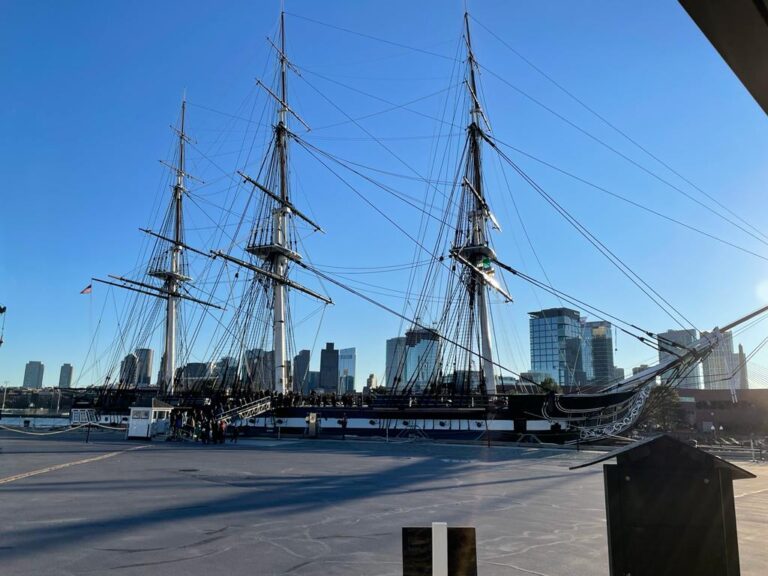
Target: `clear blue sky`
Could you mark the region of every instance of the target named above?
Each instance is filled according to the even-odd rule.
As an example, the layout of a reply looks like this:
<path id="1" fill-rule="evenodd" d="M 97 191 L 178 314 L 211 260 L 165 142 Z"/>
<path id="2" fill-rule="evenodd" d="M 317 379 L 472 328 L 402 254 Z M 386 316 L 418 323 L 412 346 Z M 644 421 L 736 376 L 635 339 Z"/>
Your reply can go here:
<path id="1" fill-rule="evenodd" d="M 146 1 L 4 1 L 0 30 L 0 178 L 0 304 L 8 306 L 4 344 L 0 350 L 0 384 L 20 385 L 27 360 L 42 360 L 46 366 L 45 385 L 56 385 L 60 364 L 70 361 L 79 375 L 101 311 L 117 307 L 108 291 L 96 285 L 92 298 L 78 294 L 93 276 L 131 273 L 146 242 L 137 228 L 151 225 L 167 174 L 157 159 L 171 159 L 172 133 L 184 89 L 189 101 L 189 129 L 208 158 L 232 169 L 242 136 L 236 123 L 223 133 L 227 117 L 215 111 L 239 114 L 256 96 L 255 77 L 264 77 L 271 55 L 265 38 L 274 34 L 280 5 L 278 1 Z M 676 1 L 501 2 L 476 0 L 468 3 L 473 16 L 558 82 L 713 197 L 762 230 L 767 230 L 768 124 L 766 117 Z M 459 45 L 464 2 L 443 0 L 371 2 L 290 0 L 286 3 L 290 58 L 305 70 L 303 79 L 291 77 L 291 103 L 315 130 L 306 139 L 341 156 L 404 174 L 404 165 L 360 130 L 346 118 L 315 91 L 314 86 L 352 117 L 380 111 L 389 105 L 340 86 L 344 84 L 394 103 L 406 103 L 447 87 L 454 62 L 397 46 L 402 44 L 453 57 Z M 644 205 L 767 257 L 768 248 L 601 146 L 497 79 L 497 75 L 703 202 L 701 194 L 634 147 L 546 81 L 479 25 L 473 27 L 476 56 L 488 71 L 480 75 L 487 109 L 497 138 Z M 513 158 L 700 329 L 720 325 L 768 301 L 768 262 L 634 209 L 513 152 Z M 510 177 L 512 189 L 536 251 L 553 285 L 655 332 L 674 327 L 670 319 L 614 270 L 518 179 Z M 305 244 L 314 261 L 325 265 L 378 266 L 411 262 L 414 246 L 339 183 L 295 151 L 295 199 L 322 222 L 328 234 L 310 236 Z M 397 334 L 400 322 L 338 290 L 328 289 L 337 304 L 326 311 L 317 339 L 358 348 L 358 374 L 383 373 L 385 339 Z M 434 121 L 401 109 L 359 122 L 420 174 L 428 174 Z M 489 196 L 505 231 L 495 240 L 501 259 L 540 278 L 543 274 L 526 242 L 506 191 L 500 191 L 500 174 L 489 161 Z M 527 312 L 559 302 L 510 278 L 515 303 L 497 307 L 510 345 L 510 368 L 527 370 Z M 619 336 L 617 365 L 628 368 L 651 359 L 650 351 Z M 225 190 L 212 163 L 190 152 L 191 163 L 210 184 L 211 203 Z M 415 227 L 418 216 L 368 190 L 396 220 Z M 310 321 L 296 329 L 297 348 L 311 348 L 318 327 Z M 191 242 L 206 243 L 206 216 L 190 214 Z M 401 289 L 402 275 L 355 276 L 381 287 Z M 409 106 L 425 115 L 441 116 L 440 95 Z M 117 314 L 105 312 L 98 345 L 105 348 Z M 403 179 L 391 180 L 412 197 L 424 196 L 424 185 Z M 737 337 L 749 351 L 763 339 L 761 327 Z M 392 41 L 389 45 L 312 22 L 308 18 Z M 768 367 L 768 356 L 760 354 L 755 361 Z M 399 309 L 402 300 L 381 298 Z"/>

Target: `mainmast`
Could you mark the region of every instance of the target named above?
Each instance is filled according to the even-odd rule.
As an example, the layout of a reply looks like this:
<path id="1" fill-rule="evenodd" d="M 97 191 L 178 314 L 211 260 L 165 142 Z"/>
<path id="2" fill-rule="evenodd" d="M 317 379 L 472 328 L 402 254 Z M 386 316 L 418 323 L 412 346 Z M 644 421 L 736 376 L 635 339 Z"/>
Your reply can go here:
<path id="1" fill-rule="evenodd" d="M 467 50 L 468 71 L 467 86 L 472 103 L 468 131 L 468 154 L 463 183 L 464 194 L 472 200 L 468 216 L 470 220 L 470 234 L 465 244 L 454 247 L 453 251 L 470 268 L 467 286 L 471 313 L 478 315 L 471 322 L 477 322 L 480 339 L 480 352 L 481 392 L 495 391 L 494 366 L 490 320 L 488 312 L 488 291 L 486 286 L 487 280 L 495 272 L 491 264 L 497 257 L 488 243 L 487 232 L 487 221 L 491 217 L 484 196 L 481 155 L 482 130 L 479 123 L 485 118 L 479 101 L 475 77 L 476 62 L 472 50 L 468 13 L 465 13 L 465 34 Z"/>
<path id="2" fill-rule="evenodd" d="M 278 249 L 275 253 L 275 261 L 274 272 L 282 278 L 286 277 L 287 259 L 284 251 L 286 247 L 286 225 L 289 196 L 287 170 L 287 136 L 286 115 L 288 108 L 287 104 L 285 40 L 284 12 L 281 12 L 280 23 L 280 105 L 278 113 L 278 123 L 276 127 L 276 145 L 278 154 L 279 172 L 279 193 L 283 203 L 276 208 L 274 216 L 274 242 Z M 286 392 L 289 388 L 287 368 L 286 333 L 286 312 L 285 308 L 286 288 L 284 282 L 273 282 L 273 295 L 274 301 L 273 316 L 273 348 L 275 373 L 274 378 L 274 384 L 277 389 Z"/>
<path id="3" fill-rule="evenodd" d="M 262 266 L 241 260 L 221 251 L 213 251 L 214 255 L 250 270 L 256 274 L 269 280 L 272 287 L 273 353 L 274 369 L 272 386 L 286 394 L 291 388 L 288 372 L 287 328 L 287 288 L 296 290 L 331 305 L 331 300 L 289 279 L 289 263 L 301 263 L 301 255 L 294 250 L 289 231 L 290 218 L 297 217 L 317 231 L 321 231 L 320 227 L 292 204 L 289 193 L 288 170 L 288 141 L 290 134 L 287 124 L 287 115 L 291 115 L 306 127 L 305 123 L 287 104 L 287 70 L 291 65 L 285 53 L 285 37 L 284 12 L 280 15 L 280 46 L 273 45 L 279 55 L 279 86 L 276 93 L 259 81 L 260 86 L 278 103 L 278 115 L 274 133 L 275 148 L 267 183 L 273 182 L 279 187 L 276 191 L 239 171 L 244 180 L 260 190 L 274 205 L 271 214 L 271 234 L 263 236 L 258 228 L 254 230 L 246 251 L 262 260 Z"/>
<path id="4" fill-rule="evenodd" d="M 176 340 L 179 291 L 182 284 L 190 279 L 182 273 L 181 267 L 183 243 L 182 227 L 183 223 L 183 213 L 182 206 L 185 189 L 185 115 L 186 103 L 184 99 L 181 106 L 180 126 L 178 132 L 179 141 L 178 146 L 178 162 L 176 168 L 176 179 L 173 188 L 173 234 L 170 249 L 169 267 L 165 270 L 156 270 L 150 271 L 150 275 L 164 279 L 164 285 L 163 290 L 166 296 L 166 315 L 162 378 L 160 385 L 162 391 L 169 395 L 173 395 L 175 391 L 174 381 L 176 366 Z"/>

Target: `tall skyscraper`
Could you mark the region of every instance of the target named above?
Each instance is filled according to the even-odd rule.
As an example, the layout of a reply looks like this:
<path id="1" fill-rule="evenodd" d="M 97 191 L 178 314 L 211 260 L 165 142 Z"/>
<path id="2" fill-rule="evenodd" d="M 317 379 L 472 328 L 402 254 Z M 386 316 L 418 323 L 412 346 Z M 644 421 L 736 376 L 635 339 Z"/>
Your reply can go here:
<path id="1" fill-rule="evenodd" d="M 309 371 L 308 376 L 308 390 L 310 391 L 317 390 L 320 386 L 320 371 Z"/>
<path id="2" fill-rule="evenodd" d="M 546 373 L 558 384 L 563 387 L 577 387 L 586 384 L 586 373 L 583 367 L 583 329 L 579 312 L 566 308 L 554 308 L 529 313 L 531 365 L 531 373 Z"/>
<path id="3" fill-rule="evenodd" d="M 73 375 L 73 366 L 68 363 L 61 365 L 58 388 L 70 388 L 72 383 Z"/>
<path id="4" fill-rule="evenodd" d="M 737 375 L 739 379 L 739 389 L 749 389 L 749 384 L 747 366 L 747 362 L 744 351 L 743 346 L 739 343 L 737 356 L 738 358 L 738 371 Z"/>
<path id="5" fill-rule="evenodd" d="M 143 388 L 151 386 L 151 375 L 153 360 L 153 349 L 139 348 L 135 350 L 135 352 L 137 359 L 137 365 L 136 380 L 137 386 Z"/>
<path id="6" fill-rule="evenodd" d="M 339 349 L 339 394 L 352 393 L 355 391 L 356 348 Z"/>
<path id="7" fill-rule="evenodd" d="M 677 356 L 698 339 L 698 331 L 694 329 L 688 330 L 671 330 L 658 334 L 659 358 L 659 362 L 665 362 L 670 359 Z M 661 380 L 663 384 L 673 384 L 680 388 L 691 389 L 697 389 L 701 388 L 702 375 L 701 365 L 698 364 L 681 379 L 676 378 L 674 383 L 670 382 L 674 375 L 672 370 L 661 375 Z"/>
<path id="8" fill-rule="evenodd" d="M 272 351 L 268 351 L 257 348 L 246 350 L 243 356 L 243 362 L 241 370 L 241 380 L 252 389 L 257 390 L 274 390 L 274 355 Z"/>
<path id="9" fill-rule="evenodd" d="M 119 380 L 121 384 L 128 385 L 135 385 L 137 376 L 138 360 L 136 354 L 132 353 L 128 353 L 121 362 Z"/>
<path id="10" fill-rule="evenodd" d="M 402 383 L 406 383 L 414 393 L 424 391 L 430 384 L 437 383 L 440 375 L 439 365 L 440 349 L 440 337 L 437 331 L 423 328 L 414 328 L 406 332 L 405 338 L 406 342 L 405 353 L 405 368 L 402 379 Z"/>
<path id="11" fill-rule="evenodd" d="M 42 388 L 43 381 L 44 367 L 43 363 L 39 361 L 31 361 L 26 364 L 23 385 L 24 388 L 33 388 L 38 389 Z"/>
<path id="12" fill-rule="evenodd" d="M 320 387 L 327 393 L 335 392 L 338 390 L 340 373 L 339 370 L 339 350 L 334 348 L 334 343 L 327 343 L 325 349 L 321 350 L 320 369 Z"/>
<path id="13" fill-rule="evenodd" d="M 369 390 L 373 389 L 377 387 L 377 378 L 375 374 L 371 373 L 368 377 L 366 381 L 366 386 Z"/>
<path id="14" fill-rule="evenodd" d="M 237 378 L 238 362 L 236 358 L 229 356 L 223 356 L 216 364 L 214 368 L 214 376 L 220 385 L 229 386 L 233 385 Z"/>
<path id="15" fill-rule="evenodd" d="M 604 386 L 615 380 L 616 375 L 614 365 L 612 331 L 612 325 L 606 321 L 585 322 L 585 347 L 584 359 L 588 362 L 583 362 L 588 381 L 591 385 Z"/>
<path id="16" fill-rule="evenodd" d="M 305 349 L 305 350 L 300 351 L 293 359 L 294 373 L 293 390 L 297 392 L 307 392 L 310 390 L 309 385 L 310 351 Z"/>
<path id="17" fill-rule="evenodd" d="M 385 378 L 385 386 L 390 389 L 404 381 L 403 375 L 405 364 L 405 357 L 406 337 L 396 337 L 386 340 L 386 347 Z"/>
<path id="18" fill-rule="evenodd" d="M 742 387 L 741 369 L 742 365 L 740 355 L 744 351 L 740 346 L 740 354 L 733 351 L 733 334 L 729 331 L 722 333 L 723 339 L 702 362 L 703 382 L 704 389 L 728 389 L 732 387 L 737 389 Z"/>

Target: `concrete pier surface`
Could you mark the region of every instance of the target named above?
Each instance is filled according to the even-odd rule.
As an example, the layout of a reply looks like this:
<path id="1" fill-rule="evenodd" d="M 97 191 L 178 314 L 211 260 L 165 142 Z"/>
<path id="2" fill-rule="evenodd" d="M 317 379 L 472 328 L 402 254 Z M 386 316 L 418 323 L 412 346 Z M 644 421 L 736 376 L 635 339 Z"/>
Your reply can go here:
<path id="1" fill-rule="evenodd" d="M 81 432 L 47 436 L 29 436 L 1 431 L 0 444 L 0 574 L 7 575 L 102 574 L 183 576 L 249 574 L 397 576 L 401 574 L 401 528 L 445 521 L 451 526 L 474 526 L 477 530 L 479 571 L 480 575 L 607 576 L 608 566 L 602 468 L 598 466 L 570 472 L 567 467 L 590 458 L 595 453 L 544 449 L 366 441 L 240 439 L 240 443 L 211 446 L 173 442 L 127 443 L 117 432 L 93 432 L 87 445 Z M 768 465 L 735 462 L 757 474 L 759 478 L 734 482 L 742 575 L 768 575 Z"/>

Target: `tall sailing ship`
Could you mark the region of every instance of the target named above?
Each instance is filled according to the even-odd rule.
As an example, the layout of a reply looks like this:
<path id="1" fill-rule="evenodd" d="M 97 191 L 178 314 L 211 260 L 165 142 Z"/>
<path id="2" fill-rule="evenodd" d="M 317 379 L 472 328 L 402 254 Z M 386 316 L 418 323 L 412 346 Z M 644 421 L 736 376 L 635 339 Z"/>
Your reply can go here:
<path id="1" fill-rule="evenodd" d="M 144 230 L 155 242 L 147 272 L 149 279 L 138 280 L 119 275 L 102 281 L 154 299 L 163 305 L 164 331 L 162 363 L 158 390 L 142 389 L 124 377 L 103 384 L 99 407 L 105 412 L 130 405 L 143 395 L 156 395 L 179 409 L 202 409 L 252 434 L 348 433 L 362 435 L 518 440 L 586 441 L 620 435 L 634 426 L 647 403 L 652 386 L 663 376 L 664 386 L 673 386 L 721 343 L 725 332 L 767 311 L 767 307 L 707 333 L 688 347 L 664 341 L 669 358 L 620 381 L 606 383 L 586 391 L 558 390 L 517 373 L 518 384 L 507 390 L 502 374 L 512 374 L 496 351 L 491 295 L 509 303 L 513 300 L 504 275 L 528 281 L 578 307 L 585 304 L 505 263 L 492 240 L 502 230 L 490 204 L 483 172 L 483 154 L 495 154 L 516 169 L 492 132 L 490 121 L 482 106 L 478 82 L 479 66 L 472 46 L 469 14 L 464 14 L 464 83 L 467 121 L 462 152 L 431 249 L 415 239 L 420 251 L 430 257 L 422 283 L 423 289 L 410 314 L 387 307 L 302 258 L 297 222 L 315 232 L 322 228 L 292 200 L 288 152 L 292 143 L 317 151 L 316 147 L 290 128 L 292 121 L 307 126 L 288 101 L 288 72 L 295 68 L 286 55 L 285 16 L 281 13 L 278 39 L 272 46 L 277 56 L 276 88 L 259 83 L 277 111 L 266 154 L 256 174 L 236 173 L 256 200 L 247 204 L 254 222 L 242 255 L 233 241 L 228 248 L 190 246 L 185 240 L 183 206 L 186 190 L 185 146 L 190 141 L 185 131 L 185 103 L 181 110 L 171 201 L 160 231 Z M 333 303 L 329 296 L 295 281 L 291 273 L 299 268 L 400 318 L 407 326 L 408 348 L 419 348 L 419 354 L 402 354 L 394 365 L 387 394 L 326 398 L 305 389 L 306 379 L 291 374 L 290 357 L 292 332 L 289 296 L 292 292 L 325 305 Z M 234 275 L 244 286 L 237 300 L 228 299 L 227 305 L 234 309 L 213 348 L 228 359 L 215 375 L 204 374 L 193 382 L 179 369 L 179 305 L 183 302 L 209 309 L 223 308 L 222 303 L 190 295 L 187 252 L 238 270 Z M 658 336 L 631 325 L 627 333 L 642 341 L 660 343 Z"/>

